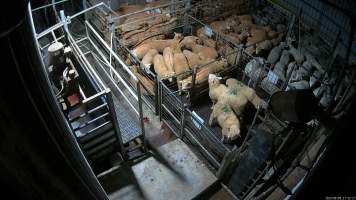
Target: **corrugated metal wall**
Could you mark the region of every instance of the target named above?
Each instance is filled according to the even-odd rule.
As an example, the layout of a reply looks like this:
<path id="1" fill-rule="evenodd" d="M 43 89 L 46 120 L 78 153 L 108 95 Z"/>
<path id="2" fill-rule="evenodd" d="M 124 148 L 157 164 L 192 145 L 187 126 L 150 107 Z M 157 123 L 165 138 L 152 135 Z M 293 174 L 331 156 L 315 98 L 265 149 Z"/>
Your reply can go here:
<path id="1" fill-rule="evenodd" d="M 343 9 L 351 14 L 351 16 L 348 16 L 341 12 L 341 11 L 334 8 L 329 4 L 322 0 L 276 0 L 274 1 L 296 14 L 302 9 L 302 21 L 312 27 L 316 28 L 320 30 L 320 35 L 330 46 L 334 41 L 339 30 L 340 32 L 340 37 L 341 41 L 338 47 L 339 47 L 340 54 L 342 57 L 346 57 L 348 45 L 350 41 L 349 35 L 351 30 L 352 25 L 351 20 L 352 12 L 355 16 L 356 8 L 356 2 L 353 0 L 327 0 L 332 4 L 334 4 Z M 351 53 L 353 54 L 351 58 L 354 63 L 356 60 L 356 34 L 352 34 L 351 41 L 353 44 Z"/>

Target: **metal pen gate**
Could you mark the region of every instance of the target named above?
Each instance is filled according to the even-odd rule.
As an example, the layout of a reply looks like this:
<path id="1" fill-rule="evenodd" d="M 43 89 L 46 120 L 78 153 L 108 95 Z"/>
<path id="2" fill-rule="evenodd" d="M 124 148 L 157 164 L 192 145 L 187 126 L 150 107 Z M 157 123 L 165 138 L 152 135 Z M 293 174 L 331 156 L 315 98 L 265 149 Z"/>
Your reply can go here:
<path id="1" fill-rule="evenodd" d="M 96 31 L 89 22 L 83 20 L 83 15 L 87 14 L 98 8 L 106 8 L 105 3 L 101 3 L 80 12 L 72 16 L 63 17 L 61 22 L 35 36 L 44 63 L 48 63 L 47 47 L 56 42 L 61 42 L 72 51 L 72 55 L 70 64 L 81 77 L 80 86 L 80 100 L 78 104 L 73 107 L 67 108 L 65 107 L 63 111 L 72 130 L 84 154 L 91 163 L 96 162 L 115 152 L 119 152 L 124 159 L 129 159 L 129 153 L 140 147 L 144 152 L 146 148 L 142 106 L 142 100 L 140 90 L 133 92 L 123 80 L 120 74 L 116 72 L 114 66 L 122 62 Z M 71 31 L 74 27 L 78 30 L 82 30 L 82 35 L 77 35 L 73 36 Z M 132 78 L 138 86 L 140 85 L 136 77 L 132 73 Z M 125 70 L 125 66 L 118 66 L 116 68 L 121 67 Z M 135 142 L 139 137 L 141 142 Z M 97 48 L 100 45 L 102 49 Z M 134 147 L 131 146 L 134 141 Z"/>

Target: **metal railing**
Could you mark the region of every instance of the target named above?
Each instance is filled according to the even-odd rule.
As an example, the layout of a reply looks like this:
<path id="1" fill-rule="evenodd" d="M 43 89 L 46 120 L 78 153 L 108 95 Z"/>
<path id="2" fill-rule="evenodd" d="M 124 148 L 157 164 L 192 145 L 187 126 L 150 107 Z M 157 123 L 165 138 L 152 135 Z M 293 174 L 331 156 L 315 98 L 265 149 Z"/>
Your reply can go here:
<path id="1" fill-rule="evenodd" d="M 94 88 L 90 91 L 86 91 L 87 87 L 80 87 L 81 101 L 78 105 L 88 109 L 77 116 L 68 118 L 70 125 L 74 125 L 72 129 L 74 133 L 83 132 L 89 135 L 110 124 L 116 133 L 121 151 L 124 157 L 126 153 L 129 149 L 124 145 L 131 141 L 123 141 L 123 132 L 121 129 L 126 125 L 121 123 L 117 116 L 116 110 L 120 107 L 115 101 L 125 101 L 129 106 L 122 109 L 131 109 L 135 115 L 140 128 L 140 132 L 137 137 L 131 139 L 135 139 L 139 136 L 142 140 L 144 149 L 146 148 L 145 135 L 145 130 L 143 120 L 142 100 L 140 88 L 140 83 L 137 78 L 127 67 L 124 63 L 88 21 L 81 22 L 84 31 L 83 36 L 79 38 L 73 36 L 70 30 L 73 22 L 82 20 L 81 16 L 102 8 L 108 9 L 104 3 L 100 3 L 73 15 L 66 17 L 62 17 L 61 22 L 40 33 L 35 33 L 35 37 L 38 42 L 43 61 L 47 63 L 48 58 L 47 49 L 52 43 L 59 41 L 69 46 L 77 62 L 75 67 L 80 69 L 85 73 L 80 76 L 86 76 Z M 135 92 L 124 80 L 121 74 L 116 72 L 115 68 L 123 68 L 134 82 L 138 88 Z M 114 97 L 113 92 L 120 95 Z M 97 148 L 103 147 L 98 144 Z M 81 121 L 85 118 L 85 122 Z M 94 105 L 89 105 L 95 102 Z M 110 86 L 107 84 L 111 82 Z"/>

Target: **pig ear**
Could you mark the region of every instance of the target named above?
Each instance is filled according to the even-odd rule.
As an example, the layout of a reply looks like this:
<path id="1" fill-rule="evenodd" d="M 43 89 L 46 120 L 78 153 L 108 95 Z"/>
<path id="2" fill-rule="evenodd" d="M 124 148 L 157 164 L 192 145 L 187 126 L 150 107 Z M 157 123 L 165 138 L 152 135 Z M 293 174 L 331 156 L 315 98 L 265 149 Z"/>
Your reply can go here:
<path id="1" fill-rule="evenodd" d="M 215 77 L 219 80 L 221 80 L 223 78 L 221 77 Z"/>

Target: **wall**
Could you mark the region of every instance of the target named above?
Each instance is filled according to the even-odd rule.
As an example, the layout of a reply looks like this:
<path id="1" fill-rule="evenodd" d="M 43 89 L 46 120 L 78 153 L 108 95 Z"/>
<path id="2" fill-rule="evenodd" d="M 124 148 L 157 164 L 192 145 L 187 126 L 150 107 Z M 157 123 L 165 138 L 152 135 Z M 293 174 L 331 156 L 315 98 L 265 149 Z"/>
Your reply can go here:
<path id="1" fill-rule="evenodd" d="M 296 14 L 298 14 L 300 9 L 302 9 L 302 20 L 311 27 L 315 27 L 320 30 L 320 34 L 323 39 L 331 46 L 335 38 L 340 29 L 340 37 L 341 41 L 338 47 L 339 47 L 340 55 L 344 58 L 346 57 L 348 45 L 350 41 L 350 33 L 352 25 L 352 19 L 356 21 L 355 13 L 356 5 L 355 1 L 351 0 L 274 0 L 279 4 L 284 7 Z M 351 42 L 353 43 L 351 60 L 354 62 L 356 61 L 356 36 L 355 32 L 351 38 Z M 345 11 L 349 13 L 349 17 L 338 9 L 332 7 L 331 5 L 326 2 L 329 2 L 338 6 Z"/>

